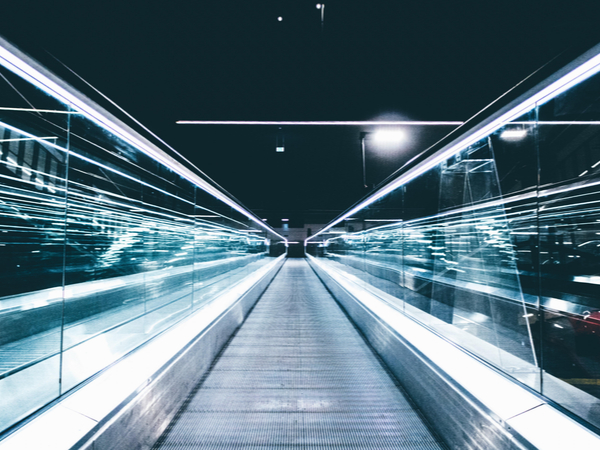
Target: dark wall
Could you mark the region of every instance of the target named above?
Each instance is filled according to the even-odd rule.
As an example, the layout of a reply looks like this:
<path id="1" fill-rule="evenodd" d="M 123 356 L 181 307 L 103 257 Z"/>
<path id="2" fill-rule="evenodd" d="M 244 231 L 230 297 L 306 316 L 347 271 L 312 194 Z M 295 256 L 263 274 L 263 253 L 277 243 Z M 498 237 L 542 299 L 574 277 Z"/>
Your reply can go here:
<path id="1" fill-rule="evenodd" d="M 287 257 L 292 258 L 303 258 L 305 257 L 304 250 L 304 244 L 305 243 L 301 242 L 297 244 L 289 244 L 288 250 Z"/>

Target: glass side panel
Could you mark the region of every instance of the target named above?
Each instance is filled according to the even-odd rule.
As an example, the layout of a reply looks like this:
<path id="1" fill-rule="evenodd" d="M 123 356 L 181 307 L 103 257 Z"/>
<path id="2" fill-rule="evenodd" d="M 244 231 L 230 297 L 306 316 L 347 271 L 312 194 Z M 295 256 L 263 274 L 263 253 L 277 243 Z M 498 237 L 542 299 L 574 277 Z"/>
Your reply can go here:
<path id="1" fill-rule="evenodd" d="M 490 140 L 486 138 L 355 214 L 346 221 L 344 230 L 337 226 L 324 235 L 322 247 L 312 247 L 313 254 L 323 256 L 364 284 L 381 290 L 387 300 L 444 336 L 449 337 L 477 355 L 534 385 L 538 374 L 536 357 L 517 266 L 517 260 Z"/>
<path id="2" fill-rule="evenodd" d="M 403 227 L 402 220 L 403 190 L 399 189 L 380 199 L 357 215 L 355 222 L 360 223 L 361 233 L 363 244 L 363 268 L 369 275 L 364 281 L 371 284 L 375 281 L 381 279 L 382 281 L 377 283 L 378 288 L 391 294 L 398 301 L 397 305 L 402 306 L 403 292 L 395 287 L 402 285 L 402 231 Z"/>
<path id="3" fill-rule="evenodd" d="M 530 362 L 532 366 L 520 366 L 507 370 L 510 374 L 531 387 L 539 391 L 541 387 L 540 372 L 536 369 L 541 361 L 538 276 L 538 207 L 537 190 L 538 168 L 537 131 L 537 111 L 534 109 L 491 134 L 487 139 L 491 157 L 497 173 L 498 186 L 496 203 L 498 214 L 493 221 L 499 226 L 498 241 L 494 245 L 498 250 L 496 260 L 494 287 L 500 295 L 500 303 L 506 305 L 500 313 L 497 320 L 502 328 L 513 334 L 513 342 L 524 341 L 522 349 L 526 354 L 519 355 L 522 360 Z"/>
<path id="4" fill-rule="evenodd" d="M 587 123 L 600 120 L 600 76 L 596 75 L 539 107 L 540 182 L 539 243 L 540 288 L 543 312 L 542 323 L 542 343 L 544 378 L 544 394 L 588 420 L 599 424 L 600 396 L 600 191 L 600 125 Z"/>
<path id="5" fill-rule="evenodd" d="M 232 199 L 215 196 L 202 189 L 201 175 L 193 168 L 178 166 L 174 159 L 157 148 L 146 148 L 141 137 L 122 130 L 115 134 L 101 121 L 96 121 L 56 101 L 5 69 L 0 67 L 0 212 L 0 282 L 0 433 L 36 411 L 207 304 L 286 251 L 285 240 L 231 206 Z M 163 158 L 170 166 L 157 161 Z M 96 116 L 105 112 L 94 110 Z"/>
<path id="6" fill-rule="evenodd" d="M 65 215 L 65 184 L 67 157 L 66 144 L 70 110 L 4 69 L 0 68 L 0 223 L 0 400 L 0 431 L 54 399 L 59 394 L 61 329 L 63 298 L 62 288 L 63 276 Z"/>

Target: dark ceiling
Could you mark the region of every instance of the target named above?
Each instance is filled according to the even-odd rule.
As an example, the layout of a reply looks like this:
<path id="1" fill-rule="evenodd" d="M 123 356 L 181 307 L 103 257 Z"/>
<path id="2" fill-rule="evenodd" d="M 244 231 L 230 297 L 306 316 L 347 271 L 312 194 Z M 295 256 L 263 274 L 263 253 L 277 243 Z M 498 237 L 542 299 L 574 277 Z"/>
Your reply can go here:
<path id="1" fill-rule="evenodd" d="M 367 128 L 264 127 L 175 125 L 176 120 L 369 120 L 387 117 L 415 120 L 466 120 L 545 63 L 572 46 L 600 42 L 591 1 L 413 1 L 326 1 L 324 28 L 315 1 L 175 1 L 104 0 L 100 1 L 4 1 L 0 18 L 0 33 L 39 60 L 54 56 L 136 117 L 250 208 L 276 217 L 278 210 L 301 217 L 308 210 L 324 210 L 331 217 L 366 193 L 362 185 L 359 133 Z M 368 185 L 376 184 L 414 155 L 440 139 L 450 128 L 411 128 L 411 137 L 404 147 L 383 156 L 370 149 L 367 157 Z M 278 132 L 285 137 L 285 153 L 275 153 Z"/>

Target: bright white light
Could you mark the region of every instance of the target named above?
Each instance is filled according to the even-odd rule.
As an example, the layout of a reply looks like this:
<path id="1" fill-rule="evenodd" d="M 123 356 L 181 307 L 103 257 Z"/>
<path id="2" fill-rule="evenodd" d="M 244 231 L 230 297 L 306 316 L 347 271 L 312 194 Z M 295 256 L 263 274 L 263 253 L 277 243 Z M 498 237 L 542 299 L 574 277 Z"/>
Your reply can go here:
<path id="1" fill-rule="evenodd" d="M 281 22 L 283 19 L 280 15 L 277 19 L 277 20 Z"/>
<path id="2" fill-rule="evenodd" d="M 46 113 L 69 114 L 81 114 L 78 112 L 71 111 L 51 110 L 43 109 L 27 108 L 5 107 L 0 107 L 0 110 L 9 111 L 35 112 L 40 113 Z"/>
<path id="3" fill-rule="evenodd" d="M 284 152 L 284 147 L 276 147 L 276 152 Z"/>
<path id="4" fill-rule="evenodd" d="M 403 142 L 406 138 L 406 134 L 401 130 L 380 130 L 375 132 L 373 138 L 376 143 L 381 144 L 391 144 Z"/>
<path id="5" fill-rule="evenodd" d="M 319 9 L 321 9 L 322 5 L 320 4 L 316 4 L 316 8 Z"/>
<path id="6" fill-rule="evenodd" d="M 500 138 L 507 140 L 519 140 L 524 138 L 527 134 L 527 130 L 523 129 L 508 129 L 504 131 L 500 134 Z"/>
<path id="7" fill-rule="evenodd" d="M 0 142 L 12 142 L 21 141 L 40 140 L 55 140 L 59 138 L 57 137 L 29 137 L 27 138 L 18 138 L 4 139 L 0 139 Z"/>
<path id="8" fill-rule="evenodd" d="M 221 121 L 207 120 L 203 121 L 199 120 L 180 120 L 175 123 L 186 125 L 252 125 L 256 126 L 273 125 L 288 125 L 311 126 L 396 126 L 400 125 L 417 126 L 459 126 L 465 122 L 453 121 Z"/>

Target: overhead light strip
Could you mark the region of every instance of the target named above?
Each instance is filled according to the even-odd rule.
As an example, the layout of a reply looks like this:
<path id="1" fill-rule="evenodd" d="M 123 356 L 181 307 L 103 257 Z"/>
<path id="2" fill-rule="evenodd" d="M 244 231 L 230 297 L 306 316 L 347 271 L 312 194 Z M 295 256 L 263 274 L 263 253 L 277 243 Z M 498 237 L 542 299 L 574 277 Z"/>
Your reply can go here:
<path id="1" fill-rule="evenodd" d="M 458 121 L 370 121 L 224 121 L 180 120 L 175 123 L 185 125 L 279 125 L 294 126 L 298 125 L 315 126 L 461 126 L 464 122 Z"/>
<path id="2" fill-rule="evenodd" d="M 541 121 L 537 121 L 531 120 L 533 121 L 514 121 L 510 124 L 521 125 L 579 125 L 600 125 L 600 121 Z"/>
<path id="3" fill-rule="evenodd" d="M 452 121 L 205 121 L 181 120 L 176 122 L 177 124 L 188 125 L 265 125 L 314 126 L 459 126 L 464 124 L 464 122 Z M 526 125 L 530 124 L 547 125 L 600 125 L 600 121 L 589 120 L 591 121 L 513 121 L 512 124 Z M 0 108 L 1 110 L 10 108 Z"/>

